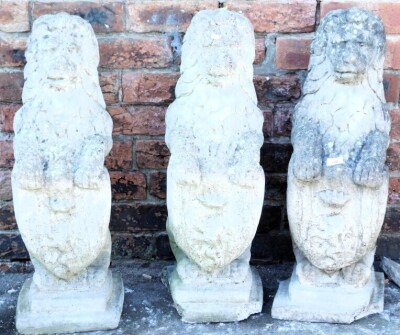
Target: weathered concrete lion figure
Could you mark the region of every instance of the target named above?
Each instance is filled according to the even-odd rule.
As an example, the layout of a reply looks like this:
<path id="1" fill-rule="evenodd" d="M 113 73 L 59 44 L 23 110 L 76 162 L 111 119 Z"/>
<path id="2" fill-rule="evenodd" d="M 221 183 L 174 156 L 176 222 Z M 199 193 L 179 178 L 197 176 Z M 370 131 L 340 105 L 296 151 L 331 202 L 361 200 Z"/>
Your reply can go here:
<path id="1" fill-rule="evenodd" d="M 262 290 L 258 283 L 258 278 L 249 268 L 250 246 L 256 231 L 262 208 L 264 188 L 264 174 L 259 162 L 259 153 L 263 140 L 262 128 L 263 116 L 257 105 L 257 100 L 253 83 L 254 37 L 252 26 L 244 16 L 223 9 L 198 12 L 186 33 L 182 51 L 181 75 L 176 88 L 176 100 L 169 106 L 166 117 L 166 142 L 171 152 L 167 175 L 168 232 L 177 263 L 174 273 L 170 278 L 171 290 L 178 309 L 185 320 L 202 322 L 213 321 L 232 321 L 242 319 L 259 310 Z M 237 298 L 240 290 L 245 295 L 234 304 L 229 304 L 233 293 Z M 257 296 L 249 299 L 248 291 L 252 286 L 257 287 Z M 191 286 L 192 293 L 183 299 L 181 293 L 188 289 L 185 285 Z M 198 285 L 202 287 L 201 292 L 207 292 L 200 296 L 196 293 Z M 216 289 L 221 294 L 215 295 Z"/>
<path id="2" fill-rule="evenodd" d="M 112 147 L 112 120 L 106 111 L 98 79 L 97 68 L 99 62 L 98 45 L 91 26 L 81 18 L 63 13 L 55 15 L 44 15 L 34 22 L 26 53 L 27 64 L 23 73 L 26 80 L 23 91 L 23 106 L 16 114 L 14 123 L 15 135 L 14 147 L 15 155 L 15 164 L 12 175 L 14 205 L 18 226 L 35 268 L 33 279 L 26 282 L 21 292 L 17 315 L 17 328 L 23 332 L 55 331 L 45 327 L 54 321 L 57 332 L 97 329 L 104 329 L 103 321 L 109 324 L 106 328 L 117 327 L 120 311 L 112 311 L 114 317 L 99 321 L 88 325 L 84 319 L 88 313 L 104 313 L 99 309 L 95 312 L 91 306 L 88 310 L 71 305 L 76 290 L 87 293 L 89 298 L 92 290 L 98 290 L 99 306 L 104 297 L 104 308 L 115 289 L 122 300 L 122 283 L 113 277 L 108 269 L 111 249 L 111 240 L 108 228 L 111 206 L 110 179 L 103 160 Z M 58 304 L 65 304 L 57 308 L 70 316 L 70 321 L 59 316 L 50 317 L 36 304 L 52 291 L 52 295 L 46 298 L 50 305 L 57 303 L 52 300 L 59 291 Z M 86 297 L 82 292 L 82 307 Z"/>
<path id="3" fill-rule="evenodd" d="M 389 142 L 390 120 L 386 109 L 382 79 L 385 48 L 385 36 L 383 23 L 378 17 L 365 10 L 353 8 L 331 12 L 323 19 L 312 44 L 309 73 L 304 85 L 303 98 L 296 107 L 293 120 L 292 141 L 294 151 L 289 165 L 287 199 L 288 215 L 297 264 L 289 288 L 291 296 L 295 296 L 295 283 L 313 287 L 325 287 L 328 297 L 319 292 L 319 300 L 339 301 L 336 309 L 344 308 L 342 316 L 338 311 L 336 322 L 350 322 L 361 316 L 360 309 L 372 311 L 369 305 L 372 296 L 377 294 L 381 283 L 377 283 L 372 265 L 377 240 L 384 218 L 388 188 L 388 170 L 385 164 L 386 152 Z M 343 287 L 355 290 L 352 298 L 343 298 Z M 333 321 L 333 317 L 312 321 Z M 337 287 L 337 295 L 331 287 Z M 353 309 L 345 315 L 348 308 Z M 302 314 L 303 318 L 311 320 Z"/>

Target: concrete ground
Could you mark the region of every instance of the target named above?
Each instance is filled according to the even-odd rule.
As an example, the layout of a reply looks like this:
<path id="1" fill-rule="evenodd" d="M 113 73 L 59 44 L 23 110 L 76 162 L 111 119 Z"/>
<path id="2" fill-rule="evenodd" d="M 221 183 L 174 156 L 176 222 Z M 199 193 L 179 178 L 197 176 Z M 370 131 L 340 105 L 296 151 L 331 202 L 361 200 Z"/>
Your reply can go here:
<path id="1" fill-rule="evenodd" d="M 162 284 L 160 279 L 162 268 L 172 262 L 156 261 L 152 262 L 140 261 L 132 261 L 113 264 L 113 271 L 121 273 L 125 284 L 125 303 L 119 328 L 115 330 L 86 333 L 78 333 L 96 335 L 105 334 L 154 335 L 198 335 L 223 335 L 239 334 L 243 335 L 276 334 L 292 335 L 315 334 L 321 335 L 338 334 L 354 334 L 367 335 L 388 334 L 393 335 L 400 334 L 400 289 L 392 283 L 387 281 L 385 285 L 385 309 L 383 313 L 369 316 L 350 325 L 344 325 L 273 320 L 270 315 L 271 305 L 280 280 L 286 279 L 290 275 L 293 265 L 289 264 L 261 266 L 256 266 L 263 280 L 264 292 L 264 306 L 261 313 L 241 322 L 208 324 L 190 324 L 182 322 L 174 307 L 167 288 Z M 14 320 L 17 297 L 22 284 L 31 274 L 2 274 L 0 276 L 0 335 L 7 335 L 17 334 Z"/>

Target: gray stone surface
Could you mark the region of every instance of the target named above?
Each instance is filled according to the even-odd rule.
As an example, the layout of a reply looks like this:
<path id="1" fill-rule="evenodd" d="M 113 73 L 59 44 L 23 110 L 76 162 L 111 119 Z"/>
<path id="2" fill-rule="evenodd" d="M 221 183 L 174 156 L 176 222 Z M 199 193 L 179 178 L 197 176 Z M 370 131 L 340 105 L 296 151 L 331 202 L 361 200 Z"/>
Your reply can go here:
<path id="1" fill-rule="evenodd" d="M 149 263 L 144 261 L 135 261 L 116 264 L 112 269 L 114 273 L 121 273 L 125 286 L 125 301 L 119 329 L 86 333 L 75 333 L 85 335 L 194 335 L 264 335 L 268 334 L 281 335 L 385 335 L 400 334 L 400 289 L 395 285 L 389 282 L 385 282 L 385 307 L 383 313 L 372 315 L 354 322 L 350 325 L 275 320 L 271 318 L 271 304 L 279 284 L 278 280 L 283 280 L 289 277 L 293 268 L 293 263 L 264 266 L 256 266 L 264 286 L 264 304 L 261 314 L 256 314 L 241 322 L 227 323 L 193 324 L 182 322 L 174 306 L 170 294 L 161 281 L 161 274 L 164 267 L 173 263 L 157 261 Z M 0 278 L 0 335 L 16 335 L 15 324 L 15 312 L 18 293 L 23 283 L 30 275 L 26 274 L 7 274 L 1 273 Z"/>
<path id="2" fill-rule="evenodd" d="M 162 281 L 168 286 L 175 304 L 175 305 L 184 322 L 223 322 L 238 321 L 246 319 L 249 315 L 261 312 L 263 301 L 263 292 L 261 280 L 256 270 L 252 268 L 244 282 L 238 283 L 214 283 L 216 282 L 206 283 L 193 287 L 192 283 L 182 283 L 175 270 L 176 266 L 169 266 L 165 272 L 167 278 Z"/>
<path id="3" fill-rule="evenodd" d="M 21 333 L 28 334 L 44 334 L 66 332 L 86 331 L 117 328 L 120 320 L 124 296 L 122 279 L 119 274 L 113 274 L 109 271 L 109 284 L 100 290 L 95 290 L 92 292 L 66 292 L 44 295 L 35 289 L 31 278 L 25 281 L 20 293 L 18 300 L 16 315 L 17 328 Z M 32 313 L 33 308 L 37 313 Z"/>
<path id="4" fill-rule="evenodd" d="M 372 313 L 382 310 L 383 296 L 374 289 L 375 274 L 372 267 L 377 239 L 383 223 L 387 204 L 389 174 L 385 161 L 389 141 L 390 119 L 385 103 L 382 79 L 385 48 L 384 23 L 375 15 L 363 9 L 351 9 L 331 11 L 321 22 L 312 44 L 309 72 L 305 82 L 301 101 L 296 105 L 293 120 L 292 136 L 293 152 L 288 171 L 287 210 L 294 251 L 297 263 L 288 286 L 289 298 L 278 303 L 281 314 L 273 308 L 273 317 L 312 320 L 322 322 L 326 321 L 346 323 L 363 315 L 368 311 Z M 349 314 L 340 313 L 338 304 L 327 304 L 325 300 L 333 300 L 336 295 L 341 301 L 348 301 Z M 303 301 L 306 292 L 311 301 Z M 371 305 L 371 299 L 382 298 Z M 305 306 L 304 314 L 299 307 Z M 282 305 L 285 300 L 287 304 L 286 309 Z M 314 316 L 309 315 L 314 309 Z"/>
<path id="5" fill-rule="evenodd" d="M 259 223 L 264 197 L 264 173 L 259 163 L 261 147 L 263 143 L 263 115 L 257 104 L 257 99 L 253 82 L 253 62 L 255 54 L 255 41 L 253 28 L 249 20 L 241 14 L 223 9 L 201 11 L 195 15 L 185 35 L 182 48 L 181 75 L 176 87 L 176 99 L 169 107 L 166 114 L 166 142 L 171 152 L 167 173 L 167 199 L 168 215 L 167 230 L 177 265 L 171 272 L 168 281 L 177 308 L 184 320 L 194 322 L 239 321 L 261 309 L 262 286 L 257 285 L 257 276 L 249 267 L 250 247 Z"/>
<path id="6" fill-rule="evenodd" d="M 383 270 L 390 280 L 391 280 L 399 286 L 400 286 L 400 264 L 386 257 L 383 257 L 381 265 Z"/>
<path id="7" fill-rule="evenodd" d="M 384 278 L 383 273 L 376 272 L 370 279 L 368 284 L 360 290 L 359 288 L 347 287 L 321 287 L 307 286 L 300 283 L 294 270 L 291 278 L 280 283 L 278 290 L 273 303 L 272 313 L 272 317 L 285 320 L 293 320 L 317 322 L 344 323 L 351 323 L 370 314 L 379 313 L 383 311 L 384 295 Z"/>

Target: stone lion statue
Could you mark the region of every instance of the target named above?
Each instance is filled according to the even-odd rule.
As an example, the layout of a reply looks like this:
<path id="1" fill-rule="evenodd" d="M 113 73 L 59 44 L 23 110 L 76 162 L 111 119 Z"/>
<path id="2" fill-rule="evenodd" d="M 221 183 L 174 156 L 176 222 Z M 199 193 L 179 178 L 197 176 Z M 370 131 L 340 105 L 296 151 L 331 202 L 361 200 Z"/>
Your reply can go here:
<path id="1" fill-rule="evenodd" d="M 263 141 L 262 127 L 263 116 L 257 105 L 257 99 L 253 83 L 254 37 L 252 26 L 244 16 L 223 9 L 198 12 L 193 19 L 186 33 L 182 49 L 181 76 L 176 87 L 176 100 L 169 106 L 166 116 L 166 142 L 171 152 L 167 175 L 167 195 L 168 217 L 167 229 L 174 254 L 177 260 L 176 274 L 184 284 L 214 283 L 252 283 L 252 276 L 249 264 L 251 242 L 255 234 L 262 209 L 264 189 L 264 174 L 259 162 L 259 151 Z M 183 312 L 187 320 L 191 318 Z M 200 321 L 194 316 L 193 321 Z M 177 302 L 181 307 L 183 302 Z"/>
<path id="2" fill-rule="evenodd" d="M 111 192 L 109 175 L 104 166 L 104 159 L 112 147 L 112 119 L 106 111 L 98 79 L 97 68 L 99 60 L 98 44 L 90 24 L 79 17 L 63 13 L 55 15 L 44 15 L 34 22 L 26 53 L 27 63 L 24 72 L 23 106 L 16 114 L 14 122 L 15 136 L 14 144 L 15 162 L 12 177 L 14 205 L 18 226 L 35 268 L 32 284 L 27 281 L 19 299 L 28 299 L 29 303 L 19 304 L 17 326 L 20 331 L 40 331 L 46 320 L 36 329 L 37 323 L 31 314 L 36 299 L 42 299 L 46 292 L 59 292 L 65 313 L 79 318 L 89 311 L 78 309 L 68 312 L 71 291 L 99 290 L 116 290 L 109 267 L 111 248 L 111 240 L 108 228 L 111 206 Z M 74 327 L 82 322 L 74 319 L 67 325 L 62 318 L 56 321 L 61 331 L 90 329 L 86 325 Z M 106 292 L 104 307 L 112 293 Z M 112 322 L 118 324 L 120 312 Z M 116 285 L 121 292 L 122 285 L 120 281 Z M 87 297 L 81 296 L 82 302 Z"/>
<path id="3" fill-rule="evenodd" d="M 330 13 L 323 21 L 317 32 L 311 48 L 311 57 L 308 76 L 304 85 L 304 97 L 296 107 L 293 123 L 292 140 L 294 152 L 291 160 L 288 193 L 288 210 L 294 243 L 312 264 L 319 269 L 331 273 L 340 270 L 346 281 L 364 283 L 369 278 L 376 242 L 383 220 L 386 206 L 388 174 L 385 164 L 386 152 L 389 142 L 390 120 L 386 108 L 382 81 L 385 46 L 385 37 L 383 24 L 379 18 L 365 10 L 352 9 Z M 318 199 L 317 205 L 306 202 L 309 197 Z"/>
<path id="4" fill-rule="evenodd" d="M 272 309 L 272 316 L 278 318 L 325 322 L 340 322 L 349 323 L 363 316 L 383 310 L 383 275 L 374 272 L 372 267 L 377 239 L 384 219 L 388 189 L 388 170 L 385 164 L 386 152 L 389 142 L 390 119 L 386 108 L 382 81 L 385 49 L 385 36 L 383 23 L 377 16 L 363 9 L 333 10 L 322 20 L 311 47 L 311 56 L 308 75 L 304 84 L 303 97 L 296 107 L 294 112 L 292 133 L 293 154 L 290 161 L 288 173 L 287 206 L 289 222 L 297 264 L 288 284 L 281 284 Z"/>

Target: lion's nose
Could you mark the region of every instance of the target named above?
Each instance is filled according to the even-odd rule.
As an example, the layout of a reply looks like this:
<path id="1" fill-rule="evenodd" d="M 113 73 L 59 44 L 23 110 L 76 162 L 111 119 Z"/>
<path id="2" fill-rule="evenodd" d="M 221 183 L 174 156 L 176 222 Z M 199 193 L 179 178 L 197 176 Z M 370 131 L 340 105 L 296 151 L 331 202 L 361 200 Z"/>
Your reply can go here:
<path id="1" fill-rule="evenodd" d="M 212 76 L 217 77 L 226 76 L 230 74 L 235 68 L 235 64 L 231 56 L 227 54 L 221 54 L 216 57 L 213 61 L 213 63 L 210 68 L 209 74 Z"/>
<path id="2" fill-rule="evenodd" d="M 62 57 L 55 58 L 49 65 L 50 70 L 51 68 L 50 74 L 58 76 L 61 73 L 71 73 L 69 72 L 75 73 L 76 71 L 76 65 L 68 60 L 65 56 L 60 56 Z"/>

